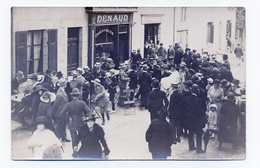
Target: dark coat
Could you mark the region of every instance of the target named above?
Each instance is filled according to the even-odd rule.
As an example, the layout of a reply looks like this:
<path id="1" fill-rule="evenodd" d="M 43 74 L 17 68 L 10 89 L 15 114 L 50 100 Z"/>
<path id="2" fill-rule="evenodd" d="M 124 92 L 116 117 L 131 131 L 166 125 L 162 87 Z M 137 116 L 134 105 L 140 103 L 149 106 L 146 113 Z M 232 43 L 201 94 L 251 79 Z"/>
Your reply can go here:
<path id="1" fill-rule="evenodd" d="M 222 69 L 220 70 L 221 80 L 224 79 L 225 79 L 230 82 L 233 82 L 233 78 L 234 79 L 231 71 L 227 69 L 223 68 L 225 69 Z"/>
<path id="2" fill-rule="evenodd" d="M 99 79 L 101 81 L 101 85 L 105 86 L 105 78 L 106 76 L 105 71 L 101 70 L 99 72 L 95 71 L 94 70 L 93 75 L 95 79 Z"/>
<path id="3" fill-rule="evenodd" d="M 219 133 L 218 140 L 222 142 L 229 143 L 233 143 L 236 141 L 237 129 L 237 121 L 239 113 L 239 108 L 235 103 L 235 101 L 232 101 L 228 100 L 223 103 L 222 106 L 220 113 L 221 113 L 219 128 Z"/>
<path id="4" fill-rule="evenodd" d="M 165 57 L 167 53 L 165 48 L 161 47 L 158 49 L 158 56 L 160 56 Z"/>
<path id="5" fill-rule="evenodd" d="M 45 103 L 46 102 L 42 102 L 39 104 L 38 115 L 39 116 L 46 116 L 48 118 L 52 117 L 51 116 L 51 111 L 52 113 L 51 106 L 51 102 Z"/>
<path id="6" fill-rule="evenodd" d="M 60 114 L 60 113 L 64 107 L 67 102 L 68 104 L 69 100 L 67 94 L 67 93 L 60 88 L 59 87 L 59 91 L 58 89 L 56 96 L 56 99 L 52 107 L 53 115 L 57 118 L 63 118 Z"/>
<path id="7" fill-rule="evenodd" d="M 200 129 L 204 127 L 206 122 L 207 122 L 205 110 L 204 112 L 203 107 L 201 100 L 196 96 L 198 95 L 191 94 L 183 99 L 181 102 L 182 108 L 182 113 L 184 114 L 185 118 L 184 117 L 185 121 L 187 127 L 190 128 Z"/>
<path id="8" fill-rule="evenodd" d="M 174 63 L 176 64 L 180 64 L 183 57 L 183 52 L 180 50 L 176 50 L 175 52 Z"/>
<path id="9" fill-rule="evenodd" d="M 187 67 L 187 68 L 191 68 L 191 65 L 193 60 L 191 56 L 192 55 L 190 55 L 186 53 L 184 53 L 183 57 L 183 61 L 186 63 Z"/>
<path id="10" fill-rule="evenodd" d="M 153 78 L 155 78 L 159 80 L 161 79 L 161 71 L 160 66 L 156 65 L 152 66 L 152 64 L 149 71 L 151 72 L 152 79 Z"/>
<path id="11" fill-rule="evenodd" d="M 164 107 L 168 108 L 169 101 L 168 100 L 166 96 L 166 93 L 165 92 L 158 89 L 153 89 L 155 90 L 150 91 L 148 95 L 147 104 L 148 111 L 151 113 L 156 113 L 162 108 L 160 107 Z"/>
<path id="12" fill-rule="evenodd" d="M 166 119 L 159 118 L 152 121 L 147 131 L 146 132 L 146 142 L 148 142 L 149 151 L 154 154 L 155 154 L 159 155 L 163 157 L 167 156 L 171 156 L 171 146 L 173 143 L 174 139 L 173 128 L 171 124 L 166 121 Z"/>
<path id="13" fill-rule="evenodd" d="M 101 143 L 104 149 L 105 153 L 109 154 L 108 153 L 110 152 L 107 145 L 104 135 L 105 135 L 103 128 L 98 125 L 99 124 L 94 124 L 93 129 L 90 133 L 88 126 L 87 125 L 83 125 L 79 130 L 78 143 L 80 140 L 82 145 L 78 153 L 80 158 L 102 159 L 102 149 L 100 143 Z"/>
<path id="14" fill-rule="evenodd" d="M 20 83 L 15 77 L 11 82 L 11 93 L 13 96 L 14 92 L 12 91 L 17 90 L 18 90 Z"/>
<path id="15" fill-rule="evenodd" d="M 151 89 L 152 78 L 150 74 L 148 72 L 144 71 L 140 74 L 139 82 L 141 91 L 143 92 L 147 92 L 151 91 L 152 87 Z"/>
<path id="16" fill-rule="evenodd" d="M 137 77 L 137 72 L 133 70 L 129 72 L 128 76 L 130 79 L 129 84 L 129 88 L 132 89 L 136 89 L 137 87 L 137 83 L 138 77 L 137 79 L 138 75 Z"/>
<path id="17" fill-rule="evenodd" d="M 83 124 L 83 122 L 81 118 L 86 115 L 92 113 L 92 112 L 86 104 L 85 102 L 78 99 L 73 99 L 72 101 L 66 104 L 60 113 L 60 116 L 66 116 L 66 112 L 68 112 L 68 116 L 73 120 L 70 122 L 69 121 L 68 128 L 71 130 L 79 130 L 80 128 Z"/>
<path id="18" fill-rule="evenodd" d="M 181 105 L 180 103 L 183 98 L 183 96 L 182 92 L 181 92 L 177 90 L 173 92 L 170 97 L 170 103 L 169 108 L 168 110 L 170 114 L 170 118 L 175 120 L 179 122 L 181 122 L 183 115 L 182 117 Z"/>
<path id="19" fill-rule="evenodd" d="M 199 72 L 201 61 L 197 59 L 194 59 L 191 67 L 194 71 L 195 69 L 195 72 Z"/>
<path id="20" fill-rule="evenodd" d="M 175 50 L 171 48 L 171 50 L 169 47 L 168 51 L 168 55 L 167 59 L 172 58 L 174 58 L 175 54 Z"/>

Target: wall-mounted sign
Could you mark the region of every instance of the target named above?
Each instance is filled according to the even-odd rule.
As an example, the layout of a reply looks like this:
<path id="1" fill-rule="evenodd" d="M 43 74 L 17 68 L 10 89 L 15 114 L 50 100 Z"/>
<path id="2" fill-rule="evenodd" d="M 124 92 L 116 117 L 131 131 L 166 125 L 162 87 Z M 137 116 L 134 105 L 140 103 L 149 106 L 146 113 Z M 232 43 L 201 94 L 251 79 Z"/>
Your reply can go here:
<path id="1" fill-rule="evenodd" d="M 95 37 L 98 37 L 101 33 L 106 32 L 112 35 L 114 35 L 114 32 L 108 29 L 103 29 L 101 30 L 95 34 Z"/>
<path id="2" fill-rule="evenodd" d="M 127 14 L 98 14 L 97 17 L 96 22 L 97 20 L 97 24 L 113 23 L 124 22 L 129 22 L 129 15 Z"/>

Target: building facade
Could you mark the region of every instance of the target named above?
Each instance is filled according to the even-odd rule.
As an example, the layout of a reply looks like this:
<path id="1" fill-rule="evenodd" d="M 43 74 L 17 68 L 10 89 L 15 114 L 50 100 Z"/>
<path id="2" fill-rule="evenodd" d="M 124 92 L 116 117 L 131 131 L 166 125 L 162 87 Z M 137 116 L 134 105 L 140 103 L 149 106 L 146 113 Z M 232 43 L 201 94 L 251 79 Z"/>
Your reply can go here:
<path id="1" fill-rule="evenodd" d="M 228 47 L 227 44 L 228 37 L 232 42 L 231 51 L 234 47 L 235 38 L 235 34 L 236 14 L 234 10 L 230 10 L 230 8 L 226 7 L 176 7 L 175 10 L 175 25 L 176 25 L 175 29 L 176 33 L 175 40 L 176 42 L 181 44 L 184 49 L 188 47 L 192 49 L 196 49 L 200 53 L 207 52 L 210 54 L 218 54 L 225 53 Z"/>
<path id="2" fill-rule="evenodd" d="M 166 49 L 175 43 L 180 43 L 183 49 L 188 48 L 195 49 L 200 53 L 206 51 L 210 53 L 220 53 L 227 50 L 227 37 L 235 42 L 235 27 L 236 15 L 235 11 L 225 7 L 221 8 L 216 8 L 174 7 L 159 7 L 157 8 L 143 7 L 61 7 L 17 7 L 12 9 L 11 52 L 11 72 L 13 78 L 17 71 L 22 70 L 27 78 L 34 73 L 44 74 L 47 69 L 54 71 L 61 71 L 66 76 L 70 72 L 78 67 L 82 67 L 87 66 L 91 67 L 103 56 L 109 57 L 113 59 L 117 67 L 119 63 L 129 59 L 132 49 L 140 49 L 143 57 L 145 41 L 152 41 L 156 44 L 162 43 Z"/>

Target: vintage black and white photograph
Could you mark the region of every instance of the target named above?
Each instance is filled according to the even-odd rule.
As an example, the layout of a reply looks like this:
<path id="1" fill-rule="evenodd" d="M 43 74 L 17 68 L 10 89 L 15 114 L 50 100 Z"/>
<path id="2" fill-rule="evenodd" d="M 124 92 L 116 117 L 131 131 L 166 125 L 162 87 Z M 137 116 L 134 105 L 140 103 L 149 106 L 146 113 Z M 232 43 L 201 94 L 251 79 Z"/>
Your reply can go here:
<path id="1" fill-rule="evenodd" d="M 24 7 L 11 7 L 11 119 L 11 160 L 96 160 L 101 161 L 150 160 L 245 160 L 247 148 L 246 141 L 246 63 L 247 59 L 246 48 L 246 8 L 237 6 L 201 7 L 166 7 L 104 7 L 100 6 L 64 7 Z"/>

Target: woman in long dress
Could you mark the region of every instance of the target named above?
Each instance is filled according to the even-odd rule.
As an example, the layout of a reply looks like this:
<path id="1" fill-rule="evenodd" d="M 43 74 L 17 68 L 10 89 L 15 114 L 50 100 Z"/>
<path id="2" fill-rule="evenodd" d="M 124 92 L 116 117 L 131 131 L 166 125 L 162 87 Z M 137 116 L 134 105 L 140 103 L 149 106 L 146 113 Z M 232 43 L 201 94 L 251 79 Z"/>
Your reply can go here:
<path id="1" fill-rule="evenodd" d="M 110 152 L 105 139 L 105 134 L 103 128 L 97 124 L 95 122 L 96 119 L 95 114 L 90 114 L 85 117 L 83 117 L 83 119 L 84 125 L 80 128 L 79 132 L 78 143 L 75 144 L 78 144 L 79 142 L 80 141 L 82 145 L 79 150 L 78 150 L 78 146 L 74 146 L 74 150 L 79 152 L 78 153 L 78 157 L 81 159 L 102 159 L 102 154 L 103 152 L 106 157 Z M 102 152 L 102 150 L 101 143 L 104 149 Z"/>

